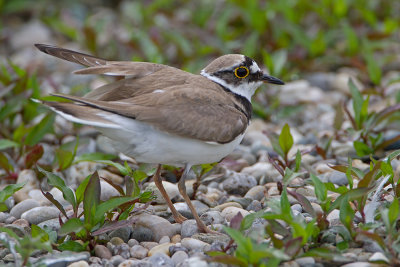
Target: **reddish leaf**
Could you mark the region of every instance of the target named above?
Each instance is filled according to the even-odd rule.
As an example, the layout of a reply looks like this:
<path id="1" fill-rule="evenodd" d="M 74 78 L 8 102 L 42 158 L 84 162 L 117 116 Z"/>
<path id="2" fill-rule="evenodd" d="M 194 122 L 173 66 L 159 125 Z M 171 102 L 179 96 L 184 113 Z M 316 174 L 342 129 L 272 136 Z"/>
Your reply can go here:
<path id="1" fill-rule="evenodd" d="M 124 196 L 125 194 L 122 187 L 114 183 L 111 179 L 103 177 L 99 177 L 102 179 L 112 186 L 113 187 L 119 192 L 121 196 Z"/>
<path id="2" fill-rule="evenodd" d="M 25 159 L 25 167 L 29 169 L 30 168 L 34 165 L 35 165 L 38 160 L 43 156 L 44 150 L 42 145 L 36 144 L 26 156 Z"/>
<path id="3" fill-rule="evenodd" d="M 307 213 L 309 213 L 314 219 L 316 216 L 316 215 L 315 211 L 312 206 L 310 202 L 307 198 L 300 194 L 294 191 L 287 190 L 287 192 L 297 200 L 298 200 L 301 205 Z"/>
<path id="4" fill-rule="evenodd" d="M 239 212 L 231 219 L 230 224 L 229 226 L 234 229 L 239 229 L 242 221 L 243 219 L 243 215 Z"/>
<path id="5" fill-rule="evenodd" d="M 302 237 L 297 237 L 299 238 L 292 239 L 288 241 L 285 245 L 285 252 L 288 256 L 293 257 L 298 254 L 302 246 Z"/>
<path id="6" fill-rule="evenodd" d="M 42 193 L 49 201 L 55 205 L 66 218 L 68 218 L 67 214 L 66 213 L 66 212 L 61 204 L 55 199 L 54 198 L 52 194 L 48 192 L 45 192 L 41 189 L 43 188 L 40 188 Z"/>

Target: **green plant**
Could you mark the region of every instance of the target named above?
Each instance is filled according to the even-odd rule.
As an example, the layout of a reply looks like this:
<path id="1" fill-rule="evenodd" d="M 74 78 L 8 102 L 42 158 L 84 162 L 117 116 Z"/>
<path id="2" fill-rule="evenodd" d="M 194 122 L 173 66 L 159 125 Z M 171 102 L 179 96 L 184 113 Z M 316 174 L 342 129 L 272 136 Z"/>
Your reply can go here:
<path id="1" fill-rule="evenodd" d="M 16 192 L 22 188 L 25 184 L 24 183 L 21 183 L 17 184 L 12 184 L 8 185 L 0 191 L 0 212 L 7 211 L 8 209 L 7 205 L 5 203 L 6 200 Z"/>
<path id="2" fill-rule="evenodd" d="M 13 254 L 16 266 L 30 266 L 29 258 L 32 254 L 34 252 L 38 250 L 42 250 L 46 251 L 51 252 L 52 250 L 51 242 L 49 234 L 39 227 L 35 225 L 31 225 L 31 231 L 30 235 L 26 235 L 22 237 L 19 236 L 11 230 L 4 227 L 0 227 L 0 242 Z M 21 263 L 18 255 L 19 254 L 22 259 Z M 1 234 L 2 233 L 8 234 L 7 236 Z"/>
<path id="3" fill-rule="evenodd" d="M 374 155 L 381 150 L 382 150 L 387 146 L 396 141 L 400 140 L 400 135 L 397 135 L 387 140 L 384 139 L 384 133 L 391 122 L 397 122 L 400 112 L 400 104 L 390 106 L 378 112 L 369 112 L 368 109 L 370 95 L 364 98 L 352 80 L 349 80 L 348 84 L 351 92 L 354 115 L 352 115 L 348 109 L 343 105 L 345 112 L 350 120 L 352 128 L 346 130 L 355 138 L 353 144 L 358 156 L 362 157 L 367 156 Z"/>
<path id="4" fill-rule="evenodd" d="M 290 128 L 288 124 L 285 124 L 283 127 L 281 132 L 279 136 L 274 133 L 266 133 L 271 142 L 272 146 L 274 150 L 278 156 L 275 156 L 269 153 L 269 159 L 271 163 L 284 177 L 284 171 L 286 168 L 290 168 L 294 166 L 294 171 L 296 172 L 300 169 L 301 159 L 301 154 L 300 150 L 297 150 L 295 158 L 289 160 L 289 152 L 292 147 L 294 142 L 292 136 L 290 132 Z"/>
<path id="5" fill-rule="evenodd" d="M 65 221 L 61 220 L 62 224 L 59 233 L 62 236 L 70 236 L 71 240 L 68 240 L 59 245 L 59 249 L 64 250 L 72 250 L 79 251 L 87 249 L 92 250 L 97 241 L 97 236 L 102 227 L 106 227 L 110 230 L 119 228 L 129 223 L 129 219 L 123 224 L 116 222 L 127 219 L 135 204 L 139 202 L 147 202 L 153 198 L 151 192 L 145 192 L 135 191 L 134 186 L 127 183 L 127 192 L 123 192 L 122 188 L 116 185 L 113 186 L 118 189 L 122 196 L 114 197 L 104 202 L 100 201 L 101 188 L 100 187 L 100 179 L 97 172 L 87 177 L 78 187 L 74 193 L 69 187 L 67 187 L 62 179 L 53 173 L 44 170 L 38 166 L 38 170 L 46 175 L 49 184 L 59 189 L 63 194 L 64 199 L 68 201 L 72 206 L 73 210 L 73 214 L 68 214 L 60 203 L 48 192 L 43 192 L 44 196 L 56 206 L 65 217 Z M 79 212 L 79 208 L 81 203 L 83 204 L 83 212 Z M 83 241 L 83 244 L 73 241 L 78 239 Z"/>

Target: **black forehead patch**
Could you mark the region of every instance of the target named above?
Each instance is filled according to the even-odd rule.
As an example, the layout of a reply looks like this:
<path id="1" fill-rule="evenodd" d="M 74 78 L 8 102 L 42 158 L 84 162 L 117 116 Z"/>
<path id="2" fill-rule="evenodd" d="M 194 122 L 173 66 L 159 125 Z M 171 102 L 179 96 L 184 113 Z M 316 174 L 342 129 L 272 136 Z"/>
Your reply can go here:
<path id="1" fill-rule="evenodd" d="M 248 67 L 251 67 L 249 66 L 253 65 L 254 60 L 253 60 L 247 56 L 245 56 L 245 58 L 244 65 Z"/>

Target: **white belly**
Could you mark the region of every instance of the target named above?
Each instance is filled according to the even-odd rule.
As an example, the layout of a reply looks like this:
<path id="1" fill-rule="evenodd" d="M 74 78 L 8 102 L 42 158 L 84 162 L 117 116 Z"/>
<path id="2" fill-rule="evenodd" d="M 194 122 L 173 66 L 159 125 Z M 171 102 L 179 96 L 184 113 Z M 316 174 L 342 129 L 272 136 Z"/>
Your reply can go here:
<path id="1" fill-rule="evenodd" d="M 180 137 L 162 132 L 147 124 L 142 122 L 117 115 L 114 115 L 116 120 L 112 120 L 123 126 L 121 129 L 105 128 L 101 128 L 97 127 L 103 134 L 113 140 L 112 143 L 118 151 L 130 156 L 134 157 L 137 161 L 147 163 L 158 163 L 179 166 L 185 165 L 187 163 L 194 165 L 208 163 L 217 162 L 232 152 L 235 147 L 241 142 L 244 134 L 237 137 L 233 142 L 225 144 L 209 143 L 193 139 Z"/>

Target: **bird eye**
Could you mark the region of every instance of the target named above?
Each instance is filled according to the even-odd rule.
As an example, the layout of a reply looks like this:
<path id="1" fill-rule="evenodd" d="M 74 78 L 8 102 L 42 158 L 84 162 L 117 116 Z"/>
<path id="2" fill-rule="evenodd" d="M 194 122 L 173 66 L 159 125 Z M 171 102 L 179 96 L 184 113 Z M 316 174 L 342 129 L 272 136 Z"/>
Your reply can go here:
<path id="1" fill-rule="evenodd" d="M 242 78 L 240 79 L 247 77 L 249 75 L 249 71 L 247 67 L 241 66 L 237 68 L 236 68 L 234 73 L 237 78 Z"/>

